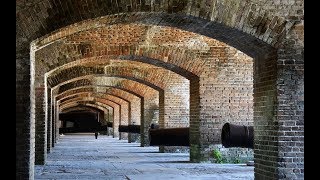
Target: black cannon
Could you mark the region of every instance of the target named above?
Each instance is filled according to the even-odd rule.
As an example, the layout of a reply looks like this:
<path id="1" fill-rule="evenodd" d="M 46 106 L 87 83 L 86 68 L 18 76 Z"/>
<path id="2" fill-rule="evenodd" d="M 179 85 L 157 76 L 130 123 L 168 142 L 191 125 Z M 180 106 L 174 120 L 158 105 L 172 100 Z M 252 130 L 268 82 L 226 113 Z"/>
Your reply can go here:
<path id="1" fill-rule="evenodd" d="M 107 127 L 113 127 L 113 123 L 111 122 L 107 122 Z"/>
<path id="2" fill-rule="evenodd" d="M 232 147 L 238 147 L 249 148 L 253 148 L 253 144 L 254 136 L 253 126 L 236 125 L 228 123 L 226 123 L 223 125 L 221 137 L 222 145 L 227 148 Z"/>
<path id="3" fill-rule="evenodd" d="M 161 145 L 166 146 L 190 146 L 189 137 L 189 129 L 188 127 L 186 128 L 175 128 L 155 129 L 150 129 L 149 132 L 150 146 L 157 146 Z"/>
<path id="4" fill-rule="evenodd" d="M 140 125 L 119 125 L 119 132 L 123 132 L 134 133 L 140 133 Z"/>
<path id="5" fill-rule="evenodd" d="M 159 129 L 160 127 L 158 124 L 152 123 L 150 127 L 152 129 Z"/>

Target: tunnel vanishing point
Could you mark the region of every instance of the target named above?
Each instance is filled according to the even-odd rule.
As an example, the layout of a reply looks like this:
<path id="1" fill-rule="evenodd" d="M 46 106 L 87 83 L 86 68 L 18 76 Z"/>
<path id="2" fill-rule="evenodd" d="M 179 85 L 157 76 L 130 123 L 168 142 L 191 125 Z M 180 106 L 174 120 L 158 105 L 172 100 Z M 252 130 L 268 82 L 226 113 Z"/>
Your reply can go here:
<path id="1" fill-rule="evenodd" d="M 16 179 L 34 179 L 34 166 L 44 164 L 48 155 L 59 139 L 59 128 L 63 126 L 58 114 L 84 111 L 99 113 L 99 123 L 106 125 L 112 121 L 111 133 L 113 137 L 130 141 L 139 141 L 142 147 L 149 146 L 148 131 L 152 123 L 158 123 L 161 128 L 189 127 L 189 144 L 190 162 L 202 162 L 208 160 L 213 149 L 221 147 L 221 129 L 224 123 L 253 126 L 254 130 L 253 158 L 255 179 L 304 179 L 304 0 L 246 0 L 116 0 L 16 0 Z M 118 126 L 131 124 L 140 125 L 140 134 L 134 135 L 118 132 Z M 170 147 L 162 146 L 161 151 L 170 151 Z M 229 156 L 237 154 L 229 150 Z M 64 126 L 73 126 L 70 122 Z M 245 149 L 233 151 L 250 151 Z"/>

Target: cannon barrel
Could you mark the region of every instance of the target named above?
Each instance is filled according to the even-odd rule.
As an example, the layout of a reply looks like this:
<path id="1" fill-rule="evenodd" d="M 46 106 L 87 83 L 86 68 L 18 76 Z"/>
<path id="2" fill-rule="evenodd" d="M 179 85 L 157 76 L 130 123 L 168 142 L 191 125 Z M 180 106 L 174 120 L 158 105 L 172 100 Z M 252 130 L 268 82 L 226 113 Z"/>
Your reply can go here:
<path id="1" fill-rule="evenodd" d="M 189 128 L 167 128 L 163 129 L 150 129 L 149 132 L 150 146 L 157 146 L 161 145 L 166 146 L 190 146 L 189 139 Z"/>
<path id="2" fill-rule="evenodd" d="M 119 132 L 123 132 L 134 133 L 140 133 L 140 125 L 119 125 Z"/>
<path id="3" fill-rule="evenodd" d="M 228 123 L 226 123 L 223 125 L 221 137 L 222 145 L 227 148 L 232 147 L 238 147 L 249 148 L 253 148 L 253 143 L 254 137 L 253 130 L 253 126 L 236 125 Z"/>
<path id="4" fill-rule="evenodd" d="M 159 129 L 161 127 L 157 124 L 152 123 L 150 127 L 152 129 Z"/>
<path id="5" fill-rule="evenodd" d="M 107 127 L 113 127 L 113 122 L 107 122 Z"/>

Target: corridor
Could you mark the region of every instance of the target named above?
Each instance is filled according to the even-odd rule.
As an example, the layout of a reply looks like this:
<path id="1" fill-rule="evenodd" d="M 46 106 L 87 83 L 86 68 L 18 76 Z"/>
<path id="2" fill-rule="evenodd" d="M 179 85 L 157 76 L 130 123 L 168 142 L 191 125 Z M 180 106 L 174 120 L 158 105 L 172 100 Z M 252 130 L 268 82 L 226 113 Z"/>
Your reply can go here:
<path id="1" fill-rule="evenodd" d="M 111 179 L 122 180 L 163 179 L 179 179 L 183 180 L 190 179 L 232 179 L 243 180 L 253 179 L 253 166 L 247 166 L 243 164 L 226 164 L 194 163 L 188 163 L 189 157 L 189 153 L 158 153 L 158 147 L 139 147 L 140 143 L 127 143 L 127 140 L 119 140 L 110 136 L 103 135 L 99 135 L 98 139 L 95 139 L 94 134 L 72 134 L 61 136 L 59 141 L 56 144 L 51 153 L 48 154 L 48 158 L 45 165 L 35 165 L 35 179 L 55 179 L 59 180 L 66 179 Z"/>

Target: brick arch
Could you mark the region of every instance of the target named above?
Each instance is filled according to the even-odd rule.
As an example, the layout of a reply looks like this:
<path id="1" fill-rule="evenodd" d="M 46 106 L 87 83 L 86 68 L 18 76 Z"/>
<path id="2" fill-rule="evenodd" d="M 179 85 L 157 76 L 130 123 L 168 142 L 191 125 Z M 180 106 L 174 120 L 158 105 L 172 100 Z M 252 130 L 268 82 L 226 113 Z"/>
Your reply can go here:
<path id="1" fill-rule="evenodd" d="M 89 93 L 75 93 L 77 94 L 73 94 L 66 97 L 60 99 L 56 101 L 60 102 L 58 103 L 63 103 L 75 97 L 81 97 L 87 95 L 87 96 L 91 94 Z"/>
<path id="2" fill-rule="evenodd" d="M 114 120 L 110 121 L 110 114 L 112 113 L 113 116 L 113 107 L 109 106 L 110 105 L 101 106 L 94 104 L 81 104 L 81 106 L 78 104 L 74 103 L 73 105 L 70 105 L 66 107 L 61 111 L 63 112 L 66 108 L 66 110 L 71 109 L 91 108 L 95 109 L 99 109 L 101 111 L 107 112 L 106 114 L 105 112 L 105 119 L 107 119 L 109 120 L 105 122 L 104 120 L 102 123 L 102 125 L 106 125 L 106 122 L 114 122 L 112 121 Z M 108 119 L 106 116 L 109 116 Z"/>
<path id="3" fill-rule="evenodd" d="M 128 97 L 121 97 L 121 96 L 114 93 L 100 93 L 89 91 L 80 91 L 75 93 L 63 96 L 61 98 L 57 98 L 56 100 L 62 103 L 66 100 L 76 97 L 84 97 L 89 96 L 94 97 L 98 97 L 109 98 L 106 96 L 110 96 L 116 98 L 117 100 L 120 100 L 120 102 L 118 101 L 118 103 L 124 104 L 121 101 L 124 101 L 129 104 L 129 110 L 128 108 L 129 114 L 130 114 L 128 118 L 129 118 L 129 122 L 130 124 L 131 116 L 131 101 L 129 101 Z M 140 120 L 139 118 L 138 124 L 140 124 Z M 86 95 L 85 96 L 81 96 L 84 95 Z M 99 96 L 96 96 L 97 95 Z"/>
<path id="4" fill-rule="evenodd" d="M 99 122 L 101 122 L 103 126 L 105 123 L 105 116 L 107 113 L 105 112 L 109 110 L 94 107 L 82 106 L 74 106 L 74 107 L 66 109 L 64 109 L 64 112 L 60 111 L 63 113 L 68 113 L 73 111 L 77 111 L 86 110 L 92 112 L 98 112 L 101 116 L 102 114 L 103 119 L 102 122 L 100 118 L 99 117 Z"/>
<path id="5" fill-rule="evenodd" d="M 143 137 L 141 137 L 141 146 L 145 146 L 148 145 L 148 129 L 151 122 L 154 117 L 153 116 L 156 110 L 152 106 L 156 105 L 159 108 L 163 108 L 163 105 L 159 107 L 159 97 L 162 103 L 162 101 L 164 101 L 163 91 L 164 90 L 159 89 L 159 91 L 155 90 L 148 86 L 131 80 L 125 79 L 122 80 L 124 81 L 115 81 L 108 84 L 95 84 L 91 83 L 93 87 L 100 88 L 104 88 L 108 87 L 112 88 L 115 87 L 136 95 L 140 97 L 142 97 L 141 102 L 142 103 L 141 107 L 144 107 L 143 112 L 141 112 L 141 119 L 140 123 L 144 128 L 143 133 Z M 87 75 L 83 77 L 79 77 L 72 80 L 66 82 L 68 82 L 65 87 L 69 87 L 64 89 L 63 91 L 57 91 L 60 93 L 70 88 L 74 88 L 79 87 L 80 84 L 87 86 L 82 83 L 85 78 L 86 80 L 90 79 Z M 164 120 L 164 116 L 159 116 L 161 117 L 155 117 L 156 121 L 163 122 Z M 104 77 L 108 79 L 112 78 L 113 77 Z M 121 78 L 113 78 L 115 79 L 123 79 Z M 81 82 L 77 85 L 77 81 Z M 159 111 L 163 111 L 163 109 L 159 109 Z M 73 83 L 71 82 L 76 82 L 72 84 L 74 85 L 69 85 Z M 143 114 L 146 117 L 142 117 Z M 158 97 L 155 99 L 153 98 Z M 98 91 L 101 92 L 101 90 Z M 159 96 L 160 93 L 160 98 Z"/>
<path id="6" fill-rule="evenodd" d="M 71 103 L 71 99 L 85 98 L 89 97 L 103 99 L 108 99 L 108 100 L 117 104 L 121 106 L 121 110 L 120 108 L 121 114 L 121 118 L 120 125 L 125 125 L 130 124 L 131 116 L 131 102 L 126 99 L 122 97 L 117 96 L 109 93 L 104 93 L 90 92 L 88 93 L 84 92 L 82 93 L 74 94 L 64 98 L 63 98 L 58 101 L 62 104 L 65 102 L 70 101 Z"/>
<path id="7" fill-rule="evenodd" d="M 129 90 L 131 90 L 131 92 L 129 93 L 135 92 L 135 95 L 139 95 L 139 97 L 143 97 L 145 99 L 146 97 L 144 96 L 148 96 L 148 92 L 153 91 L 152 88 L 153 87 L 149 87 L 146 85 L 138 83 L 140 82 L 135 82 L 131 80 L 127 80 L 122 78 L 115 78 L 116 81 L 112 82 L 114 83 L 105 84 L 101 84 L 101 87 L 103 87 L 107 86 L 112 87 L 114 86 Z M 90 75 L 89 77 L 87 76 L 86 76 L 75 78 L 74 82 L 73 80 L 67 81 L 70 82 L 63 85 L 62 84 L 62 88 L 59 88 L 59 93 L 62 93 L 70 89 L 74 89 L 74 88 L 83 86 L 92 85 L 96 87 L 97 88 L 99 88 L 100 86 L 96 84 L 93 82 L 87 83 L 89 84 L 85 84 L 82 82 L 89 82 L 88 78 L 92 77 L 94 77 Z M 159 88 L 158 88 L 154 90 L 157 91 L 159 91 L 160 94 L 163 94 L 163 90 Z M 104 79 L 106 78 L 109 79 L 113 77 L 100 77 Z M 102 92 L 104 90 L 99 90 L 99 92 Z M 151 93 L 154 94 L 154 93 L 155 92 Z"/>
<path id="8" fill-rule="evenodd" d="M 88 106 L 88 104 L 81 104 L 81 105 L 77 103 L 69 103 L 68 105 L 62 108 L 62 113 L 65 110 L 71 109 L 92 108 L 99 109 L 101 111 L 108 111 L 109 113 L 111 107 L 112 109 L 114 108 L 109 105 L 105 104 L 104 105 L 104 106 L 93 104 L 90 105 L 92 106 Z"/>
<path id="9" fill-rule="evenodd" d="M 73 94 L 89 92 L 95 92 L 96 89 L 95 86 L 81 86 L 83 87 L 79 87 L 71 89 L 68 90 L 55 96 L 55 100 L 58 100 L 63 98 L 66 97 L 73 95 Z M 112 95 L 117 96 L 124 98 L 128 100 L 128 99 L 139 98 L 143 98 L 143 97 L 137 94 L 132 94 L 132 92 L 129 92 L 124 90 L 118 89 L 115 87 L 110 90 L 116 90 L 114 91 L 106 91 Z"/>
<path id="10" fill-rule="evenodd" d="M 175 72 L 176 73 L 189 79 L 197 78 L 201 73 L 206 61 L 210 61 L 210 58 L 217 56 L 223 48 L 232 48 L 225 43 L 217 42 L 213 39 L 201 36 L 199 44 L 205 44 L 204 47 L 198 45 L 200 49 L 193 49 L 189 47 L 177 47 L 174 41 L 171 46 L 161 44 L 151 45 L 152 46 L 140 45 L 131 45 L 131 44 L 124 46 L 117 45 L 113 46 L 105 46 L 91 45 L 87 48 L 90 53 L 84 55 L 79 44 L 66 44 L 59 41 L 48 46 L 42 49 L 39 49 L 35 55 L 38 64 L 35 71 L 37 76 L 41 76 L 41 74 L 52 71 L 57 68 L 61 67 L 61 65 L 66 66 L 70 66 L 78 63 L 74 61 L 91 61 L 95 60 L 99 62 L 103 61 L 103 59 L 117 59 L 137 61 L 151 64 L 165 68 Z M 183 33 L 187 33 L 184 43 L 188 44 L 193 38 L 197 38 L 195 34 L 190 35 L 186 32 Z M 270 50 L 261 55 L 263 58 L 275 52 Z M 177 40 L 177 36 L 171 35 L 168 39 L 172 38 Z M 166 30 L 170 32 L 175 30 Z"/>
<path id="11" fill-rule="evenodd" d="M 111 88 L 103 92 L 98 92 L 98 94 L 106 94 L 121 98 L 122 99 L 129 103 L 130 103 L 129 114 L 130 112 L 129 119 L 129 123 L 134 122 L 138 124 L 136 125 L 140 125 L 141 119 L 143 119 L 143 118 L 141 114 L 141 105 L 142 105 L 141 101 L 143 101 L 143 97 L 140 97 L 126 91 L 119 89 L 115 88 Z M 67 98 L 77 94 L 86 93 L 97 93 L 96 89 L 93 85 L 92 88 L 87 87 L 81 88 L 78 87 L 57 95 L 56 96 L 55 100 L 58 101 L 61 99 Z"/>
<path id="12" fill-rule="evenodd" d="M 66 96 L 68 96 L 76 93 L 85 92 L 94 92 L 96 90 L 96 86 L 92 85 L 88 86 L 82 86 L 71 89 L 68 90 L 58 95 L 55 95 L 55 99 L 58 100 L 63 97 Z M 123 88 L 122 87 L 112 86 L 104 86 L 102 87 L 109 88 L 107 91 L 110 92 L 109 90 L 114 90 L 126 93 L 135 97 L 142 98 L 143 100 L 143 94 L 139 94 L 136 92 L 132 90 Z"/>
<path id="13" fill-rule="evenodd" d="M 237 29 L 231 28 L 220 23 L 187 15 L 181 14 L 152 13 L 124 13 L 122 14 L 105 16 L 90 20 L 83 21 L 72 25 L 66 26 L 39 39 L 36 44 L 38 46 L 44 46 L 51 42 L 65 37 L 78 32 L 86 31 L 92 28 L 96 28 L 103 27 L 107 25 L 130 24 L 130 23 L 141 24 L 148 26 L 158 26 L 173 27 L 198 34 L 200 34 L 227 43 L 251 56 L 255 57 L 259 54 L 272 46 L 278 46 L 284 35 L 272 37 L 271 34 L 266 34 L 266 36 L 260 40 L 261 34 L 255 37 L 250 34 L 242 32 Z M 277 27 L 271 30 L 274 34 L 287 33 L 292 26 L 288 29 L 285 29 L 285 25 L 290 22 L 283 22 L 278 24 L 274 22 Z M 262 47 L 259 49 L 255 48 L 257 47 Z M 270 41 L 267 41 L 268 37 Z M 261 53 L 265 55 L 265 52 Z"/>
<path id="14" fill-rule="evenodd" d="M 164 68 L 144 63 L 134 61 L 126 60 L 112 60 L 110 59 L 103 63 L 95 61 L 91 61 L 89 65 L 83 64 L 89 62 L 85 61 L 80 63 L 74 64 L 74 66 L 62 67 L 58 69 L 47 74 L 47 81 L 49 87 L 54 87 L 63 82 L 80 76 L 91 75 L 95 75 L 121 77 L 127 77 L 133 79 L 141 79 L 145 82 L 151 82 L 163 90 L 168 82 L 167 77 L 176 73 L 173 72 Z M 185 78 L 177 74 L 175 78 Z M 102 73 L 102 68 L 104 69 Z"/>
<path id="15" fill-rule="evenodd" d="M 127 100 L 129 100 L 130 99 L 132 107 L 131 108 L 131 114 L 132 120 L 138 124 L 144 119 L 143 114 L 143 105 L 144 97 L 137 93 L 133 91 L 118 87 L 106 87 L 106 93 L 116 96 L 121 97 Z M 54 100 L 57 101 L 63 98 L 71 96 L 80 93 L 89 93 L 96 92 L 96 87 L 94 86 L 82 86 L 84 87 L 79 87 L 68 90 L 60 94 L 56 95 L 55 94 Z M 100 92 L 100 93 L 104 93 L 105 92 Z"/>
<path id="16" fill-rule="evenodd" d="M 61 104 L 62 104 L 67 101 L 74 98 L 81 98 L 85 97 L 100 98 L 109 99 L 109 100 L 119 104 L 123 104 L 123 102 L 129 103 L 130 102 L 126 99 L 122 97 L 117 96 L 112 94 L 106 93 L 87 92 L 86 92 L 82 92 L 67 96 L 58 100 Z"/>
<path id="17" fill-rule="evenodd" d="M 101 103 L 108 102 L 112 102 L 110 103 L 115 104 L 119 106 L 123 105 L 118 102 L 114 100 L 107 98 L 102 98 L 98 97 L 90 96 L 91 95 L 86 93 L 84 94 L 78 95 L 71 98 L 65 101 L 60 103 L 59 106 L 62 107 L 68 104 L 72 104 L 76 102 L 76 103 L 79 102 L 90 102 L 88 101 L 94 102 L 96 101 Z"/>
<path id="18" fill-rule="evenodd" d="M 107 105 L 113 107 L 114 111 L 113 126 L 113 137 L 115 137 L 119 136 L 118 129 L 118 125 L 120 124 L 121 116 L 121 104 L 118 103 L 112 100 L 107 99 L 103 98 L 93 98 L 87 97 L 85 98 L 74 98 L 70 100 L 70 101 L 60 105 L 60 107 L 62 107 L 67 106 L 71 104 L 72 105 L 79 103 L 81 104 L 92 103 L 99 105 Z"/>
<path id="19" fill-rule="evenodd" d="M 17 49 L 19 61 L 20 62 L 29 60 L 29 43 L 33 40 L 51 32 L 56 33 L 57 29 L 84 20 L 87 22 L 92 18 L 113 14 L 120 17 L 122 22 L 128 19 L 121 13 L 130 12 L 134 15 L 146 14 L 146 16 L 151 16 L 146 12 L 161 12 L 160 15 L 164 14 L 170 19 L 166 13 L 177 13 L 206 20 L 220 23 L 224 26 L 231 27 L 247 33 L 252 33 L 257 39 L 260 38 L 269 43 L 277 45 L 282 39 L 287 38 L 285 43 L 300 38 L 293 37 L 298 30 L 286 36 L 290 30 L 291 26 L 302 21 L 302 27 L 303 29 L 304 1 L 299 1 L 280 3 L 273 1 L 200 1 L 192 0 L 187 2 L 183 0 L 173 1 L 151 1 L 150 3 L 143 1 L 138 1 L 133 3 L 130 1 L 122 1 L 122 3 L 114 3 L 98 1 L 86 1 L 85 7 L 78 4 L 85 2 L 76 0 L 70 1 L 63 1 L 58 4 L 54 1 L 17 1 L 17 12 L 16 16 L 17 20 Z M 292 68 L 292 55 L 285 50 L 292 50 L 296 44 L 290 42 L 287 49 L 281 49 L 282 60 L 284 65 L 290 65 L 278 67 L 282 70 L 275 70 L 278 77 L 277 82 L 271 85 L 278 89 L 284 89 L 283 91 L 287 93 L 292 91 L 291 82 L 284 81 L 284 85 L 273 85 L 283 83 L 282 76 L 286 81 L 286 76 L 291 73 L 295 77 L 302 77 Z M 269 168 L 269 162 L 261 163 L 255 169 L 257 177 L 266 178 L 266 177 L 283 178 L 297 174 L 284 168 L 291 164 L 280 160 L 274 160 L 273 164 L 277 167 L 282 166 L 279 168 Z M 17 177 L 33 177 L 33 166 L 27 167 L 29 163 L 29 158 L 24 159 L 23 155 L 18 161 L 23 159 L 24 165 L 17 170 Z M 29 108 L 23 108 L 21 110 L 17 107 L 23 114 L 19 119 L 20 124 L 29 124 Z M 29 81 L 29 69 L 20 68 L 24 83 Z M 21 104 L 28 102 L 30 98 L 26 95 L 18 95 L 18 99 Z M 29 88 L 22 85 L 18 85 L 21 81 L 17 81 L 17 87 L 24 93 L 29 91 Z M 29 152 L 30 159 L 33 158 L 32 150 L 27 149 L 33 146 L 32 144 L 26 148 L 25 152 Z M 287 101 L 296 103 L 290 108 L 297 109 L 297 105 L 296 98 L 291 99 Z M 32 129 L 34 121 L 32 113 L 31 116 L 30 127 L 24 129 Z M 288 94 L 281 93 L 275 97 L 281 99 Z M 300 91 L 295 89 L 289 96 L 293 94 L 299 96 Z M 286 154 L 285 150 L 279 151 L 272 149 L 275 153 Z M 152 17 L 156 20 L 149 19 L 149 21 L 158 23 L 157 19 L 162 18 Z M 279 109 L 284 105 L 275 103 L 275 106 Z M 29 137 L 23 138 L 21 142 L 27 141 Z M 298 56 L 298 61 L 302 60 L 302 64 L 304 59 Z M 284 159 L 281 154 L 277 159 Z M 290 117 L 284 120 L 295 120 Z M 273 131 L 270 135 L 279 133 Z M 301 26 L 294 26 L 300 30 Z M 34 109 L 31 104 L 31 113 Z M 284 73 L 287 69 L 290 73 Z M 261 68 L 266 64 L 262 63 Z M 278 124 L 286 123 L 282 121 Z M 194 26 L 196 29 L 201 27 Z M 266 153 L 261 155 L 270 155 Z M 262 137 L 267 138 L 269 135 Z M 24 63 L 27 67 L 28 63 Z M 33 94 L 31 98 L 35 98 Z"/>
<path id="20" fill-rule="evenodd" d="M 65 110 L 60 112 L 65 113 L 67 113 L 75 111 L 82 111 L 84 110 L 94 112 L 99 112 L 101 114 L 107 114 L 106 112 L 110 111 L 107 109 L 100 108 L 96 107 L 86 106 L 74 106 L 66 109 L 63 109 Z"/>
<path id="21" fill-rule="evenodd" d="M 99 111 L 99 112 L 103 111 L 103 110 L 96 108 L 91 107 L 79 106 L 74 106 L 74 107 L 67 109 L 65 109 L 63 113 L 65 113 L 75 111 L 80 111 L 84 110 L 93 111 Z"/>
<path id="22" fill-rule="evenodd" d="M 88 96 L 93 97 L 99 97 L 101 96 L 108 99 L 107 96 L 114 97 L 110 99 L 116 98 L 118 100 L 126 102 L 126 103 L 130 103 L 131 102 L 127 99 L 123 97 L 109 93 L 104 93 L 90 92 L 86 91 L 88 92 L 83 91 L 85 92 L 80 92 L 65 96 L 59 99 L 56 100 L 60 102 L 61 103 L 62 103 L 66 101 L 75 97 L 84 97 Z M 120 101 L 119 103 L 121 103 Z"/>
<path id="23" fill-rule="evenodd" d="M 106 125 L 107 125 L 106 122 L 113 122 L 113 107 L 107 105 L 104 107 L 93 104 L 85 104 L 84 106 L 92 107 L 97 108 L 103 110 L 105 109 L 107 111 L 107 115 L 109 116 L 107 119 L 109 120 L 101 124 Z M 106 119 L 106 113 L 105 115 L 105 119 Z"/>
<path id="24" fill-rule="evenodd" d="M 109 82 L 108 82 L 110 86 L 117 85 L 122 88 L 122 84 L 126 84 L 125 85 L 124 87 L 128 86 L 129 87 L 133 87 L 135 86 L 142 91 L 140 95 L 142 94 L 147 95 L 143 91 L 144 88 L 156 90 L 154 91 L 163 91 L 163 89 L 148 82 L 146 82 L 142 80 L 134 79 L 126 77 L 119 77 L 107 76 L 101 75 L 103 76 L 97 75 L 86 75 L 84 76 L 80 76 L 76 78 L 71 79 L 62 83 L 57 86 L 59 94 L 64 92 L 70 89 L 73 89 L 77 87 L 84 86 L 89 86 L 94 85 L 97 89 L 101 83 L 103 84 L 103 86 L 107 85 L 103 83 L 103 82 L 99 83 L 94 81 L 103 81 L 103 79 L 108 79 L 113 81 Z M 99 80 L 94 80 L 97 78 Z"/>

